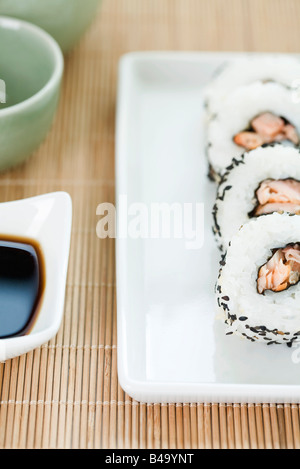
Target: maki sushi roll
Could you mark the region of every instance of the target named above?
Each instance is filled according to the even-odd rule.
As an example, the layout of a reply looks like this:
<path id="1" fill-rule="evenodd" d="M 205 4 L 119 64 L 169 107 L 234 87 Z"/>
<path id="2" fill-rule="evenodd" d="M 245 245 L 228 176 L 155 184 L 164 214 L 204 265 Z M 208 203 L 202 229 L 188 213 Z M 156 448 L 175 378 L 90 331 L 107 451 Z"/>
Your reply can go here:
<path id="1" fill-rule="evenodd" d="M 214 179 L 219 181 L 226 167 L 231 163 L 232 159 L 240 157 L 245 151 L 249 151 L 265 144 L 280 142 L 294 146 L 299 145 L 300 125 L 300 105 L 289 88 L 274 82 L 256 82 L 249 85 L 241 87 L 228 96 L 217 114 L 210 121 L 207 128 L 207 153 L 211 171 L 211 175 Z"/>
<path id="2" fill-rule="evenodd" d="M 295 57 L 277 54 L 271 55 L 266 55 L 262 54 L 253 56 L 247 55 L 223 64 L 215 74 L 214 78 L 206 88 L 205 93 L 205 99 L 208 115 L 211 115 L 216 113 L 228 95 L 240 86 L 247 85 L 257 81 L 268 82 L 273 81 L 290 88 L 297 86 L 296 80 L 300 78 L 300 61 Z"/>
<path id="3" fill-rule="evenodd" d="M 285 343 L 290 346 L 295 342 L 300 342 L 300 217 L 287 214 L 274 213 L 265 217 L 256 218 L 244 225 L 232 239 L 231 243 L 221 263 L 221 268 L 216 288 L 218 306 L 224 318 L 227 335 L 236 334 L 253 342 L 262 342 L 268 345 Z"/>
<path id="4" fill-rule="evenodd" d="M 288 212 L 294 214 L 300 214 L 300 152 L 299 148 L 288 147 L 281 144 L 271 144 L 248 152 L 233 160 L 230 166 L 228 166 L 218 187 L 216 201 L 213 210 L 213 231 L 218 245 L 221 250 L 226 250 L 231 239 L 241 226 L 250 220 L 275 212 Z"/>

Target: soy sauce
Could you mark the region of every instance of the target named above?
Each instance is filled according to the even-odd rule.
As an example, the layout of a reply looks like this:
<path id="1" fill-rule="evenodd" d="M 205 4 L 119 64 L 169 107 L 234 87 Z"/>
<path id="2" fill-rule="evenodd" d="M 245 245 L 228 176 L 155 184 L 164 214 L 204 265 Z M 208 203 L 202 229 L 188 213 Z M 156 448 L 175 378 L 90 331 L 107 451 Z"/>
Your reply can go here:
<path id="1" fill-rule="evenodd" d="M 41 250 L 39 245 L 33 241 L 24 238 L 6 238 L 0 237 L 0 339 L 20 336 L 28 334 L 33 326 L 38 313 L 44 289 L 45 275 L 43 258 Z"/>

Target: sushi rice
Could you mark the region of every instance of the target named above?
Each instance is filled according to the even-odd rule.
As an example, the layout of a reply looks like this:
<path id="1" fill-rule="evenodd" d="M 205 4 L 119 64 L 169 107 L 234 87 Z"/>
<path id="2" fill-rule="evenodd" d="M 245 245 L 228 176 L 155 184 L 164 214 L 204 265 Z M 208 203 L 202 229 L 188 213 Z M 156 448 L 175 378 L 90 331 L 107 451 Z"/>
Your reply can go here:
<path id="1" fill-rule="evenodd" d="M 205 98 L 208 114 L 210 116 L 218 112 L 219 109 L 228 95 L 240 86 L 248 85 L 256 81 L 273 81 L 278 83 L 287 87 L 293 88 L 296 84 L 296 80 L 300 78 L 300 60 L 294 57 L 280 54 L 261 54 L 253 56 L 250 54 L 235 60 L 230 61 L 223 64 L 219 72 L 217 71 L 215 78 L 211 82 L 205 89 Z"/>
<path id="2" fill-rule="evenodd" d="M 241 86 L 228 96 L 219 110 L 218 114 L 209 121 L 207 128 L 207 154 L 212 174 L 215 180 L 219 181 L 225 170 L 230 164 L 232 160 L 238 158 L 245 152 L 245 148 L 235 143 L 234 137 L 240 134 L 247 129 L 254 118 L 264 113 L 271 113 L 275 116 L 280 116 L 293 126 L 299 137 L 300 134 L 300 120 L 299 103 L 295 100 L 291 89 L 278 83 L 270 82 L 265 83 L 261 82 L 256 82 L 249 85 Z M 286 142 L 288 145 L 293 146 L 292 142 Z"/>
<path id="3" fill-rule="evenodd" d="M 225 252 L 233 235 L 238 231 L 241 226 L 250 220 L 250 215 L 258 201 L 255 196 L 255 193 L 262 181 L 270 179 L 278 180 L 291 178 L 300 182 L 300 152 L 299 148 L 289 147 L 279 143 L 261 147 L 245 153 L 235 160 L 228 166 L 218 187 L 217 192 L 216 201 L 213 210 L 213 231 L 219 248 Z"/>
<path id="4" fill-rule="evenodd" d="M 251 56 L 247 54 L 243 57 L 223 65 L 205 91 L 206 115 L 206 146 L 211 178 L 219 183 L 213 213 L 213 231 L 222 254 L 218 279 L 216 285 L 216 297 L 218 309 L 225 324 L 227 335 L 237 335 L 253 342 L 260 342 L 268 345 L 285 343 L 290 346 L 300 341 L 300 116 L 300 106 L 295 94 L 300 77 L 300 61 L 294 56 L 264 54 Z"/>
<path id="5" fill-rule="evenodd" d="M 253 342 L 263 342 L 269 345 L 285 343 L 290 346 L 295 342 L 300 342 L 300 282 L 282 291 L 276 291 L 266 290 L 263 294 L 259 294 L 257 288 L 257 280 L 260 267 L 264 265 L 272 255 L 273 250 L 281 248 L 290 244 L 300 242 L 300 217 L 295 215 L 273 213 L 273 214 L 253 219 L 244 225 L 232 238 L 228 249 L 221 262 L 221 268 L 218 280 L 216 285 L 217 303 L 226 325 L 226 335 L 235 334 L 244 337 Z"/>

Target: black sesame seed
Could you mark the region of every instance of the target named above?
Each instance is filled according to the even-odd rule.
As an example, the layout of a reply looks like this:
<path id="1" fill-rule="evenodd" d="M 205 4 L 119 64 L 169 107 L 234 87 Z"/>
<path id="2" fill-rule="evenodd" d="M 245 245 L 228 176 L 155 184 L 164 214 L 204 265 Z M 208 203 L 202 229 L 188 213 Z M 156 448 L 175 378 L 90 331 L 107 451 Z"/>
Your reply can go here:
<path id="1" fill-rule="evenodd" d="M 220 200 L 223 201 L 225 196 L 225 192 L 231 189 L 232 187 L 233 186 L 229 185 L 227 186 L 223 189 L 223 193 L 217 197 L 219 201 Z"/>
<path id="2" fill-rule="evenodd" d="M 245 316 L 242 316 L 238 318 L 240 319 L 238 320 L 243 321 L 245 321 L 249 318 Z"/>

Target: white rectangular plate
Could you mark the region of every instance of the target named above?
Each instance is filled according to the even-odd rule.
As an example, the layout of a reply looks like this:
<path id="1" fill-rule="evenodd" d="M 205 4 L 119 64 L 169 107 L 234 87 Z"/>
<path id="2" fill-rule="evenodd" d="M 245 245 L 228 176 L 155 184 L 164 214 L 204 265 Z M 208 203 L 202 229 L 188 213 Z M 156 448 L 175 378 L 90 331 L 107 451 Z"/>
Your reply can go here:
<path id="1" fill-rule="evenodd" d="M 239 58 L 237 53 L 133 53 L 122 58 L 120 66 L 117 125 L 116 169 L 117 173 L 117 289 L 118 319 L 118 373 L 121 386 L 131 397 L 144 402 L 300 402 L 300 365 L 292 361 L 292 352 L 297 362 L 297 350 L 282 346 L 269 347 L 264 344 L 249 343 L 237 337 L 225 335 L 223 323 L 216 319 L 214 285 L 217 277 L 220 255 L 214 241 L 211 228 L 211 211 L 214 201 L 215 185 L 208 180 L 205 151 L 203 87 L 208 83 L 216 69 L 229 59 Z M 152 203 L 205 203 L 204 245 L 199 249 L 187 249 L 187 239 L 154 239 L 142 237 L 134 239 L 134 224 L 143 207 L 150 211 Z M 140 207 L 131 204 L 143 203 Z"/>

